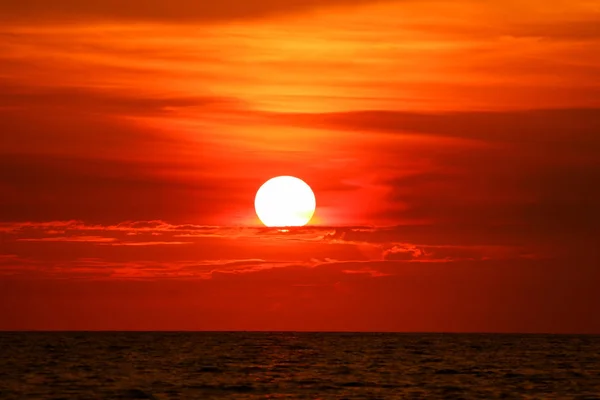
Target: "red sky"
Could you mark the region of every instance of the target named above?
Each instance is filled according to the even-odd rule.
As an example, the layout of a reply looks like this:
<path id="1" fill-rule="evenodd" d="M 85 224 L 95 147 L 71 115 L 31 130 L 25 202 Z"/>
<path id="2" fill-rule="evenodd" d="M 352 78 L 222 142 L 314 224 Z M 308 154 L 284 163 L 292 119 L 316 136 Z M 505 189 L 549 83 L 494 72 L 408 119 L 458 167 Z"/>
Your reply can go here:
<path id="1" fill-rule="evenodd" d="M 101 329 L 571 332 L 600 333 L 600 245 L 600 81 L 600 4 L 588 0 L 526 1 L 300 0 L 281 2 L 272 0 L 204 2 L 181 0 L 167 2 L 67 0 L 49 7 L 44 0 L 24 0 L 0 6 L 0 329 Z M 317 211 L 309 226 L 286 232 L 262 228 L 253 209 L 254 194 L 263 182 L 276 175 L 297 175 L 316 191 Z"/>

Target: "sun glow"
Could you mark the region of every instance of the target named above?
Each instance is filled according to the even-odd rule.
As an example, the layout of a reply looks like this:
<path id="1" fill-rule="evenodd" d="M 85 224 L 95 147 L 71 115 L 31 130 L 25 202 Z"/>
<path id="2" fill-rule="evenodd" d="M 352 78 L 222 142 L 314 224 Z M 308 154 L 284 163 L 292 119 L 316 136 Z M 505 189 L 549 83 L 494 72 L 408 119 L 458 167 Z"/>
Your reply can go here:
<path id="1" fill-rule="evenodd" d="M 271 227 L 304 226 L 309 222 L 315 212 L 316 204 L 315 196 L 310 186 L 300 179 L 290 176 L 279 176 L 269 180 L 262 185 L 256 193 L 255 202 L 255 209 L 258 217 L 265 226 Z"/>

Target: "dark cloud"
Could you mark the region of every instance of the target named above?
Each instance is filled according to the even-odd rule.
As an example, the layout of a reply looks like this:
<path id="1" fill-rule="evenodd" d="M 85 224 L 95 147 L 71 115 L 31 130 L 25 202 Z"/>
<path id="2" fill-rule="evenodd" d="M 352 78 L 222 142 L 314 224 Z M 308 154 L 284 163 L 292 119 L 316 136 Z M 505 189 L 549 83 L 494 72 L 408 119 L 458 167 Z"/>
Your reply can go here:
<path id="1" fill-rule="evenodd" d="M 499 233 L 514 230 L 512 238 L 517 241 L 568 238 L 575 240 L 591 237 L 599 233 L 600 219 L 600 188 L 594 183 L 600 181 L 600 164 L 592 161 L 584 154 L 578 159 L 579 154 L 568 149 L 573 143 L 565 143 L 564 152 L 544 150 L 534 144 L 523 144 L 514 149 L 506 148 L 490 151 L 482 150 L 438 157 L 441 172 L 417 174 L 409 177 L 399 177 L 390 181 L 391 190 L 389 198 L 391 204 L 403 205 L 395 210 L 387 210 L 386 215 L 399 219 L 419 219 L 433 221 L 442 230 L 444 226 L 452 226 L 458 236 L 463 230 L 469 232 L 472 227 L 480 226 L 483 237 L 493 240 Z M 588 154 L 600 151 L 600 147 L 590 145 Z M 574 136 L 571 141 L 577 142 L 578 138 Z M 453 171 L 444 174 L 444 170 Z"/>
<path id="2" fill-rule="evenodd" d="M 26 86 L 4 83 L 0 83 L 0 109 L 4 108 L 13 110 L 18 109 L 25 110 L 40 109 L 57 112 L 80 113 L 127 116 L 165 115 L 182 108 L 220 109 L 225 108 L 238 109 L 242 104 L 234 99 L 215 97 L 158 97 L 134 95 L 129 91 L 101 90 L 82 87 L 56 87 L 50 86 L 40 87 Z"/>
<path id="3" fill-rule="evenodd" d="M 112 246 L 135 246 L 139 247 L 156 246 L 161 246 L 182 245 L 187 245 L 195 243 L 187 241 L 186 242 L 180 241 L 128 241 L 116 242 L 105 242 L 101 244 Z"/>
<path id="4" fill-rule="evenodd" d="M 158 129 L 140 128 L 120 117 L 147 116 L 160 115 L 169 104 L 175 105 L 168 100 L 126 96 L 118 100 L 118 95 L 99 92 L 93 90 L 47 89 L 21 87 L 17 89 L 14 88 L 0 95 L 0 119 L 4 133 L 0 138 L 0 154 L 75 154 L 96 159 L 120 158 L 133 152 L 137 157 L 158 152 L 163 155 L 176 151 L 188 141 L 179 136 L 168 135 Z"/>
<path id="5" fill-rule="evenodd" d="M 600 17 L 591 14 L 584 17 L 576 18 L 567 18 L 563 21 L 538 21 L 534 23 L 528 23 L 505 21 L 501 24 L 465 24 L 460 22 L 452 24 L 445 21 L 434 23 L 416 23 L 411 25 L 412 28 L 421 31 L 430 32 L 445 37 L 455 37 L 472 40 L 479 39 L 486 39 L 497 40 L 501 38 L 505 40 L 527 38 L 558 42 L 563 41 L 596 41 L 600 39 L 600 33 L 597 28 L 600 23 Z"/>
<path id="6" fill-rule="evenodd" d="M 226 194 L 216 186 L 229 184 L 199 177 L 215 166 L 207 166 L 203 159 L 205 149 L 200 140 L 145 126 L 139 126 L 121 117 L 159 116 L 174 108 L 193 107 L 204 110 L 231 106 L 228 100 L 217 98 L 157 98 L 80 88 L 40 88 L 3 84 L 4 91 L 0 91 L 0 117 L 3 133 L 0 137 L 0 219 L 7 221 L 40 221 L 76 219 L 117 223 L 126 220 L 152 220 L 158 218 L 184 222 L 187 218 L 182 214 L 195 215 L 208 208 L 199 206 L 207 202 L 206 194 L 219 197 Z M 180 206 L 173 208 L 173 199 L 179 199 Z M 212 205 L 211 213 L 218 209 L 219 205 Z M 181 152 L 186 152 L 189 157 L 180 157 Z"/>
<path id="7" fill-rule="evenodd" d="M 67 236 L 69 237 L 61 236 L 49 236 L 51 237 L 31 238 L 20 238 L 16 241 L 25 242 L 70 242 L 81 243 L 79 242 L 88 243 L 111 243 L 116 241 L 116 239 L 112 238 L 97 236 Z"/>
<path id="8" fill-rule="evenodd" d="M 319 0 L 291 0 L 283 2 L 278 0 L 255 0 L 251 1 L 237 0 L 225 0 L 217 2 L 184 0 L 175 0 L 168 2 L 156 0 L 133 0 L 126 2 L 114 0 L 92 0 L 85 2 L 74 0 L 63 0 L 55 3 L 50 6 L 43 0 L 23 0 L 21 1 L 5 1 L 0 4 L 0 19 L 8 22 L 26 20 L 34 20 L 40 22 L 58 22 L 69 21 L 78 22 L 83 19 L 112 20 L 118 19 L 127 20 L 186 21 L 206 21 L 255 18 L 277 14 L 285 14 L 318 8 L 338 6 L 349 6 L 357 4 L 372 3 L 365 0 L 331 0 L 325 3 Z"/>
<path id="9" fill-rule="evenodd" d="M 539 22 L 536 24 L 526 24 L 518 25 L 506 33 L 517 36 L 536 37 L 543 38 L 544 40 L 561 41 L 595 41 L 600 40 L 600 32 L 598 29 L 600 22 L 598 15 L 590 15 L 586 18 L 578 20 L 556 22 Z"/>
<path id="10" fill-rule="evenodd" d="M 586 145 L 600 146 L 600 138 L 597 134 L 600 130 L 600 109 L 592 108 L 588 109 L 560 109 L 496 112 L 477 111 L 437 113 L 421 113 L 379 110 L 315 114 L 281 114 L 273 118 L 309 126 L 335 128 L 343 130 L 375 131 L 406 134 L 423 134 L 453 137 L 495 143 L 533 144 L 538 143 L 578 143 L 582 151 Z"/>
<path id="11" fill-rule="evenodd" d="M 191 215 L 200 215 L 204 209 L 206 213 L 213 213 L 220 208 L 216 203 L 209 208 L 200 206 L 206 203 L 207 194 L 217 195 L 224 192 L 216 189 L 220 182 L 197 179 L 182 180 L 166 176 L 161 172 L 174 166 L 139 161 L 90 159 L 71 156 L 41 156 L 16 154 L 3 156 L 0 160 L 0 182 L 4 188 L 4 194 L 0 200 L 0 219 L 4 221 L 39 221 L 77 219 L 93 222 L 114 223 L 129 219 L 150 220 L 157 218 L 184 222 Z M 178 199 L 176 208 L 173 198 Z"/>
<path id="12" fill-rule="evenodd" d="M 379 179 L 390 188 L 388 199 L 376 217 L 397 223 L 403 221 L 425 221 L 437 227 L 443 236 L 431 231 L 429 239 L 448 236 L 451 230 L 458 237 L 478 241 L 477 235 L 492 243 L 510 243 L 515 244 L 546 239 L 557 241 L 587 239 L 599 233 L 600 219 L 600 190 L 594 182 L 600 181 L 600 163 L 597 156 L 600 152 L 600 109 L 553 109 L 547 110 L 492 112 L 465 112 L 428 114 L 388 111 L 363 111 L 314 115 L 286 115 L 290 121 L 306 125 L 369 132 L 376 131 L 390 133 L 388 146 L 374 149 L 380 156 L 382 168 L 397 169 L 397 177 L 392 171 Z M 426 152 L 409 156 L 433 165 L 430 169 L 404 174 L 393 157 L 405 147 L 402 138 L 407 134 L 418 135 L 429 138 L 431 144 Z M 462 143 L 450 146 L 435 145 L 436 137 L 448 137 L 472 141 L 473 145 Z M 418 231 L 429 228 L 410 227 L 407 241 L 420 243 Z"/>

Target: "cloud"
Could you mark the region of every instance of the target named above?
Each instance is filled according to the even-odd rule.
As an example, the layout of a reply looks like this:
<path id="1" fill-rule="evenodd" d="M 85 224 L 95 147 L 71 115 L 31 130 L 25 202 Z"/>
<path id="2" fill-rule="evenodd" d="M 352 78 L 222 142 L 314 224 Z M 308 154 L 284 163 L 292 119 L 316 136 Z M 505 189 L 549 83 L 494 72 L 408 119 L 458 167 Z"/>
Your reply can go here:
<path id="1" fill-rule="evenodd" d="M 54 237 L 32 238 L 19 238 L 15 240 L 22 242 L 67 242 L 100 243 L 111 243 L 116 241 L 118 239 L 105 237 L 95 236 L 71 236 L 69 237 Z"/>
<path id="2" fill-rule="evenodd" d="M 410 225 L 416 221 L 423 225 L 436 225 L 439 232 L 453 230 L 455 235 L 479 235 L 491 242 L 511 240 L 516 243 L 563 235 L 565 226 L 586 238 L 598 233 L 600 214 L 595 206 L 600 200 L 600 192 L 594 182 L 600 179 L 600 164 L 596 155 L 600 152 L 600 141 L 597 133 L 600 129 L 600 109 L 549 109 L 541 110 L 493 112 L 417 113 L 391 111 L 363 111 L 314 115 L 288 116 L 292 122 L 298 117 L 301 124 L 339 129 L 343 131 L 382 132 L 389 134 L 387 147 L 372 146 L 380 161 L 378 168 L 383 171 L 375 182 L 388 189 L 380 201 L 373 201 L 379 210 L 371 216 L 383 223 Z M 420 152 L 403 153 L 415 137 L 425 140 Z M 418 166 L 401 168 L 400 158 L 409 157 Z M 414 233 L 428 228 L 414 227 L 409 241 L 414 242 Z M 461 140 L 457 142 L 446 142 L 447 148 L 440 146 L 444 138 Z"/>
<path id="3" fill-rule="evenodd" d="M 85 226 L 82 221 L 70 220 L 65 221 L 48 221 L 32 222 L 28 221 L 24 222 L 0 222 L 0 232 L 13 233 L 30 229 L 63 232 L 63 229 L 80 229 Z"/>
<path id="4" fill-rule="evenodd" d="M 161 266 L 139 263 L 147 272 L 134 277 L 135 266 L 104 266 L 106 272 L 120 268 L 125 278 L 110 277 L 90 279 L 26 279 L 2 276 L 0 293 L 1 329 L 42 329 L 183 330 L 324 330 L 365 331 L 577 332 L 598 332 L 596 284 L 598 277 L 597 269 L 585 268 L 574 275 L 572 269 L 562 267 L 564 260 L 521 260 L 515 261 L 467 261 L 448 263 L 383 262 L 368 264 L 332 264 L 311 268 L 296 266 L 268 269 L 246 274 L 216 274 L 213 279 L 188 279 L 169 273 L 162 279 L 148 279 L 147 274 L 160 274 Z M 79 261 L 82 277 L 89 277 L 87 268 L 97 268 L 100 276 L 101 260 L 83 259 Z M 368 269 L 390 276 L 373 277 Z M 365 273 L 349 273 L 344 271 L 361 271 Z"/>
<path id="5" fill-rule="evenodd" d="M 135 95 L 126 91 L 122 91 L 94 89 L 87 87 L 56 87 L 48 86 L 40 87 L 22 86 L 4 83 L 0 79 L 0 108 L 24 109 L 31 113 L 32 109 L 39 108 L 49 110 L 75 112 L 84 112 L 98 114 L 134 116 L 167 114 L 181 108 L 212 109 L 237 109 L 241 104 L 233 99 L 214 97 L 163 97 L 139 94 Z"/>
<path id="6" fill-rule="evenodd" d="M 228 227 L 172 224 L 164 221 L 128 221 L 112 225 L 88 224 L 81 221 L 69 221 L 0 223 L 0 232 L 4 232 L 9 240 L 44 241 L 84 241 L 89 238 L 101 238 L 111 241 L 113 246 L 165 244 L 200 244 L 206 241 L 218 240 L 227 243 L 237 240 L 262 241 L 275 244 L 329 246 L 347 245 L 352 246 L 372 245 L 376 248 L 385 250 L 384 254 L 405 253 L 407 258 L 410 254 L 416 258 L 429 256 L 435 248 L 437 253 L 471 249 L 481 252 L 515 248 L 508 243 L 496 239 L 515 237 L 522 225 L 496 227 L 500 236 L 482 236 L 478 229 L 486 229 L 485 225 L 479 226 L 473 224 L 471 234 L 466 235 L 451 231 L 451 227 L 439 226 L 435 224 L 372 227 L 362 226 L 310 226 L 289 228 L 284 231 L 274 228 L 234 226 Z M 186 241 L 176 240 L 187 237 Z M 324 257 L 332 260 L 336 257 Z M 110 237 L 101 236 L 109 233 Z"/>
<path id="7" fill-rule="evenodd" d="M 285 2 L 274 0 L 256 0 L 252 1 L 226 0 L 216 3 L 185 0 L 174 0 L 167 4 L 159 1 L 150 1 L 132 0 L 125 4 L 115 0 L 91 0 L 85 3 L 74 0 L 63 0 L 50 8 L 41 0 L 24 0 L 20 2 L 3 2 L 0 6 L 0 13 L 6 21 L 25 20 L 62 22 L 66 20 L 72 21 L 84 19 L 103 20 L 143 20 L 166 21 L 216 21 L 236 19 L 249 19 L 277 14 L 286 14 L 318 8 L 338 6 L 349 6 L 367 3 L 366 0 L 331 0 L 325 5 L 319 0 L 293 0 Z"/>
<path id="8" fill-rule="evenodd" d="M 396 261 L 411 260 L 415 260 L 420 258 L 426 255 L 425 251 L 415 246 L 400 246 L 396 245 L 384 251 L 383 256 L 385 260 Z"/>
<path id="9" fill-rule="evenodd" d="M 589 84 L 597 65 L 590 43 L 574 46 L 543 42 L 534 36 L 554 32 L 590 36 L 590 27 L 575 28 L 576 22 L 594 20 L 583 4 L 554 5 L 552 15 L 542 18 L 537 4 L 511 5 L 515 19 L 501 17 L 499 5 L 470 2 L 435 4 L 442 12 L 432 16 L 428 5 L 417 2 L 371 5 L 359 14 L 349 9 L 303 18 L 217 25 L 172 23 L 168 13 L 184 12 L 192 18 L 242 10 L 248 17 L 286 8 L 307 10 L 320 6 L 314 2 L 277 3 L 261 1 L 234 7 L 191 3 L 129 5 L 116 7 L 116 3 L 60 4 L 49 9 L 39 2 L 27 0 L 24 4 L 2 5 L 10 15 L 41 15 L 49 22 L 57 15 L 78 16 L 81 23 L 52 26 L 29 23 L 5 27 L 0 112 L 7 134 L 0 137 L 0 219 L 13 221 L 75 218 L 110 225 L 119 221 L 163 219 L 177 223 L 197 221 L 204 225 L 257 225 L 250 201 L 259 185 L 274 174 L 296 174 L 313 182 L 320 206 L 314 221 L 324 225 L 369 224 L 382 225 L 421 224 L 455 225 L 460 232 L 480 223 L 479 232 L 496 231 L 496 226 L 523 222 L 524 231 L 556 214 L 569 226 L 590 229 L 574 210 L 587 205 L 583 181 L 592 181 L 595 173 L 584 174 L 600 149 L 597 87 Z M 561 169 L 575 177 L 577 198 L 566 199 L 564 176 L 554 189 L 535 184 Z M 129 23 L 118 18 L 148 18 L 155 13 L 169 23 Z M 180 233 L 182 238 L 213 236 L 211 229 Z M 89 25 L 87 18 L 100 16 L 114 22 Z M 573 10 L 567 15 L 555 11 L 561 7 Z M 463 28 L 464 37 L 448 34 Z M 394 16 L 406 15 L 400 25 Z"/>
<path id="10" fill-rule="evenodd" d="M 382 272 L 369 268 L 362 268 L 364 269 L 354 270 L 342 270 L 343 273 L 348 274 L 361 274 L 368 275 L 371 277 L 376 277 L 374 278 L 380 277 L 391 276 L 391 274 L 382 273 Z"/>
<path id="11" fill-rule="evenodd" d="M 89 224 L 79 221 L 5 223 L 1 225 L 6 251 L 13 255 L 5 257 L 7 263 L 26 258 L 30 267 L 22 271 L 21 276 L 59 276 L 86 279 L 99 279 L 218 279 L 220 274 L 248 274 L 270 269 L 324 268 L 337 265 L 349 274 L 363 274 L 373 277 L 386 276 L 395 273 L 386 267 L 399 262 L 416 263 L 457 262 L 463 260 L 514 260 L 539 258 L 539 247 L 491 244 L 481 244 L 482 236 L 477 234 L 478 242 L 450 231 L 440 234 L 435 226 L 429 226 L 426 235 L 418 234 L 419 227 L 339 227 L 313 226 L 293 228 L 285 232 L 274 229 L 239 227 L 208 227 L 197 225 L 180 225 L 157 220 L 153 221 L 129 221 L 111 225 Z M 408 242 L 410 238 L 421 239 L 421 242 Z M 52 243 L 52 246 L 40 246 L 41 243 Z M 74 275 L 70 273 L 71 269 L 77 269 Z M 176 239 L 185 236 L 185 241 Z"/>
<path id="12" fill-rule="evenodd" d="M 171 241 L 154 241 L 138 242 L 133 241 L 129 242 L 115 242 L 108 244 L 111 246 L 153 246 L 174 245 L 182 245 L 193 244 L 194 242 Z"/>
<path id="13" fill-rule="evenodd" d="M 525 24 L 517 25 L 511 32 L 516 36 L 525 36 L 542 38 L 543 40 L 558 41 L 575 41 L 579 42 L 586 41 L 600 41 L 600 36 L 597 27 L 600 22 L 600 16 L 597 12 L 596 15 L 590 14 L 587 18 L 583 18 L 579 20 L 568 20 L 556 22 L 539 22 L 535 24 Z"/>
<path id="14" fill-rule="evenodd" d="M 512 111 L 497 111 L 493 112 L 479 111 L 435 113 L 421 113 L 386 110 L 353 111 L 333 113 L 276 114 L 272 117 L 290 123 L 297 123 L 304 126 L 332 128 L 354 131 L 373 131 L 402 134 L 413 134 L 454 137 L 487 143 L 540 144 L 545 143 L 567 145 L 572 144 L 575 135 L 577 145 L 587 144 L 600 147 L 600 140 L 595 133 L 600 129 L 600 109 L 588 108 L 586 109 L 547 109 Z"/>
<path id="15" fill-rule="evenodd" d="M 15 255 L 0 256 L 0 276 L 19 276 L 25 279 L 42 279 L 49 278 L 95 280 L 117 279 L 115 280 L 144 279 L 152 280 L 161 279 L 210 279 L 219 274 L 247 274 L 275 268 L 284 268 L 304 266 L 310 267 L 314 264 L 307 263 L 282 261 L 273 261 L 258 259 L 234 260 L 207 260 L 199 261 L 189 260 L 153 261 L 133 259 L 118 261 L 97 257 L 80 257 L 73 259 L 55 261 Z"/>
<path id="16" fill-rule="evenodd" d="M 0 201 L 0 216 L 4 221 L 63 219 L 71 218 L 109 221 L 132 219 L 151 219 L 157 216 L 174 218 L 175 214 L 190 214 L 198 212 L 198 204 L 206 203 L 205 194 L 215 192 L 215 185 L 224 185 L 217 181 L 182 179 L 166 176 L 160 171 L 169 168 L 150 161 L 146 162 L 119 160 L 90 159 L 83 157 L 36 156 L 30 155 L 4 155 L 0 162 L 0 181 L 14 191 L 14 195 L 3 197 Z M 182 199 L 178 207 L 173 207 L 173 196 Z M 208 212 L 214 212 L 219 209 L 218 204 L 212 204 Z M 165 191 L 169 196 L 161 195 L 158 188 Z M 47 196 L 51 188 L 53 195 Z"/>

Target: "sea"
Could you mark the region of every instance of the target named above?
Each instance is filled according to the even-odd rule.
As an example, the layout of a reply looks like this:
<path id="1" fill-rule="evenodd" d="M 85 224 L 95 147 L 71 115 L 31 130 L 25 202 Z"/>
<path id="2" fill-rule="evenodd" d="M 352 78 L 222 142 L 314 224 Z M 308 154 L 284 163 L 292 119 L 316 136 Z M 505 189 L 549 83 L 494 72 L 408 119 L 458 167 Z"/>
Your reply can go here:
<path id="1" fill-rule="evenodd" d="M 232 332 L 1 332 L 0 337 L 0 399 L 356 399 L 600 399 L 600 336 L 583 335 L 450 334 Z"/>

